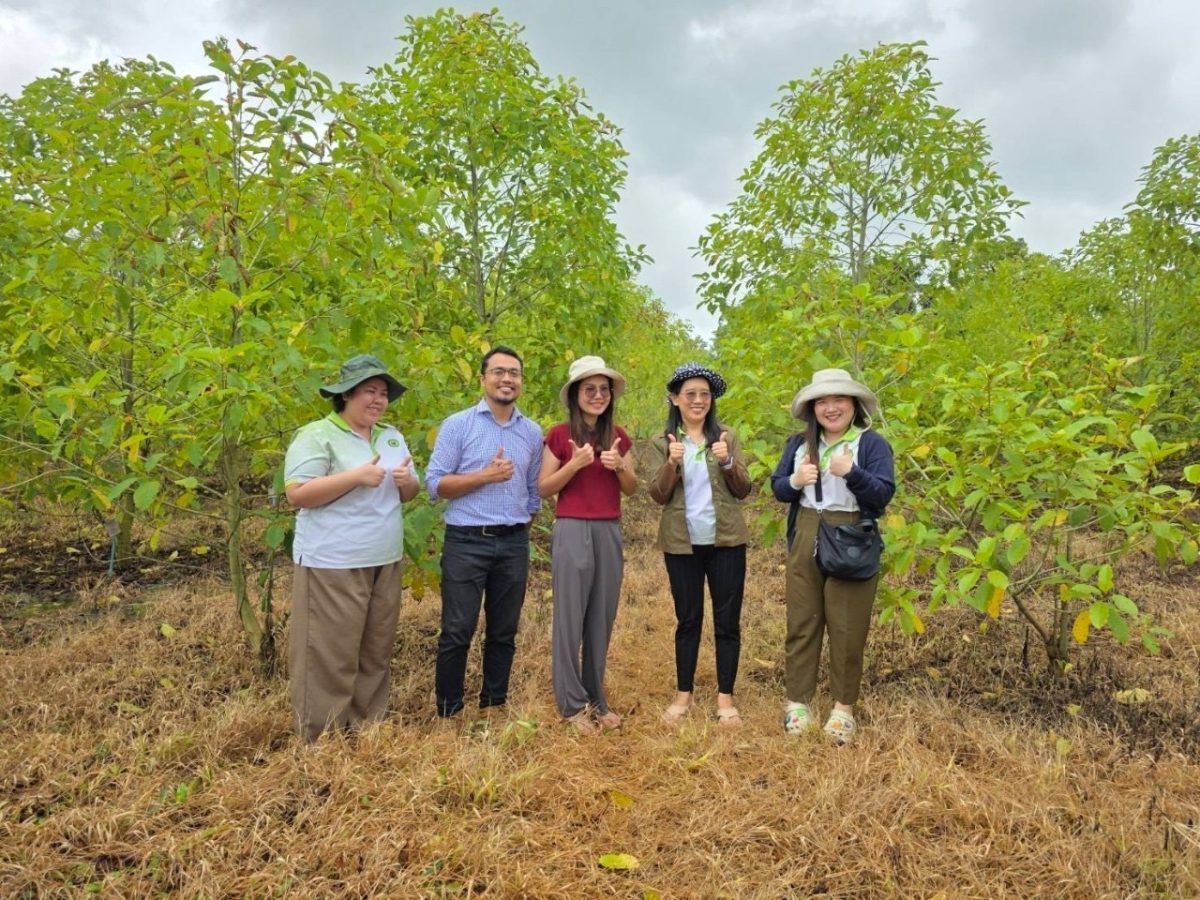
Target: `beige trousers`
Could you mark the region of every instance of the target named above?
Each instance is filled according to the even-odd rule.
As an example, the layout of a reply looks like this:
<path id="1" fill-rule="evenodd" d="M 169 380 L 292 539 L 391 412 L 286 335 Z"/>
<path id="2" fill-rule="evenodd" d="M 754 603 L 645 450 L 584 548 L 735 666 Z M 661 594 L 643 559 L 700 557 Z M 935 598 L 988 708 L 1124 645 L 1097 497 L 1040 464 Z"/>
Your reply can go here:
<path id="1" fill-rule="evenodd" d="M 297 564 L 294 571 L 293 606 L 290 622 L 290 690 L 297 733 L 305 742 L 313 742 L 327 729 L 350 729 L 382 718 L 386 712 L 390 686 L 390 659 L 394 643 L 402 586 L 402 565 L 399 561 L 381 566 L 349 569 L 311 568 Z"/>

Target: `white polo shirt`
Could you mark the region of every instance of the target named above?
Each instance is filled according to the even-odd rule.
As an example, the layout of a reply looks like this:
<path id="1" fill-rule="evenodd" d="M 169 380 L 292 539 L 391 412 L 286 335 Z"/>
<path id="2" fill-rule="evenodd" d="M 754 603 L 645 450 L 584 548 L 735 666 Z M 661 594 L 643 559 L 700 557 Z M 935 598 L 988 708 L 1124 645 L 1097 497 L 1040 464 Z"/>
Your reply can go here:
<path id="1" fill-rule="evenodd" d="M 398 561 L 403 556 L 403 517 L 399 492 L 391 477 L 387 477 L 375 488 L 357 487 L 324 506 L 300 509 L 297 514 L 293 552 L 294 562 L 308 567 L 342 569 L 379 566 Z M 390 471 L 411 456 L 403 435 L 391 425 L 375 424 L 369 441 L 354 432 L 336 412 L 300 428 L 288 449 L 285 461 L 285 485 L 300 484 L 317 477 L 339 473 L 369 462 L 378 452 L 381 466 Z M 414 464 L 412 472 L 419 482 L 420 477 Z"/>

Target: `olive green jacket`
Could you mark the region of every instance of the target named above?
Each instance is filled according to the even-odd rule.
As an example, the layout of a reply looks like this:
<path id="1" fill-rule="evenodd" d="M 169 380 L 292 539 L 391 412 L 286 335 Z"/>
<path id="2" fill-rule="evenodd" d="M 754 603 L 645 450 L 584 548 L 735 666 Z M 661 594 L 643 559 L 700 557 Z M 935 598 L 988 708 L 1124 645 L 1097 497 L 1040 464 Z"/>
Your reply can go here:
<path id="1" fill-rule="evenodd" d="M 739 502 L 750 493 L 751 484 L 738 438 L 725 426 L 720 424 L 720 430 L 725 432 L 733 464 L 729 469 L 722 469 L 710 450 L 706 455 L 716 517 L 715 547 L 737 546 L 749 543 L 749 534 Z M 652 440 L 649 491 L 651 497 L 664 507 L 660 521 L 657 545 L 662 552 L 674 554 L 692 554 L 692 546 L 686 520 L 686 505 L 680 466 L 672 464 L 667 459 L 667 437 L 661 436 Z"/>

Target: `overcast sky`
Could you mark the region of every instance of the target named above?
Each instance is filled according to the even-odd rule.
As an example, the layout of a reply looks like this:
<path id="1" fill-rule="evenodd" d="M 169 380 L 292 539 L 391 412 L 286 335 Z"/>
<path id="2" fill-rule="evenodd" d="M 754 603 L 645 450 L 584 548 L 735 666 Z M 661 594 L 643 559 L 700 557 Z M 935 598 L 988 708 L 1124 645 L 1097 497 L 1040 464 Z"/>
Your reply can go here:
<path id="1" fill-rule="evenodd" d="M 985 122 L 1000 175 L 1028 206 L 1013 230 L 1036 250 L 1058 253 L 1100 218 L 1117 215 L 1136 193 L 1138 172 L 1167 138 L 1200 130 L 1200 5 L 1191 0 L 756 0 L 721 3 L 714 0 L 512 0 L 496 3 L 504 16 L 525 26 L 527 41 L 546 74 L 575 77 L 596 107 L 622 127 L 630 173 L 618 220 L 629 242 L 644 245 L 655 260 L 641 278 L 705 337 L 715 323 L 697 308 L 694 275 L 703 266 L 692 250 L 706 223 L 737 194 L 737 176 L 756 153 L 753 128 L 770 113 L 780 85 L 879 42 L 923 40 L 929 44 L 941 101 Z M 443 4 L 396 0 L 193 0 L 189 3 L 87 0 L 0 0 L 0 93 L 17 94 L 25 83 L 58 67 L 82 68 L 99 59 L 154 55 L 186 73 L 204 70 L 201 41 L 220 35 L 242 39 L 273 55 L 293 54 L 336 80 L 364 80 L 366 67 L 392 59 L 405 15 L 428 13 Z M 459 3 L 461 12 L 492 6 Z"/>

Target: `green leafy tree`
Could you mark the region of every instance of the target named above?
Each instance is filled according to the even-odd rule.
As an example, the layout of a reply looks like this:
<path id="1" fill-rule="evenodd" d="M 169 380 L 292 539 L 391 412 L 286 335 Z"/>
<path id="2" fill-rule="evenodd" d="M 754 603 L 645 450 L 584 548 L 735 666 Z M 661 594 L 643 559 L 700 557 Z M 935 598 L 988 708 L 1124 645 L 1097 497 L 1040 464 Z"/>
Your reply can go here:
<path id="1" fill-rule="evenodd" d="M 1189 565 L 1197 560 L 1195 493 L 1164 478 L 1164 465 L 1187 448 L 1186 442 L 1158 441 L 1150 422 L 1164 394 L 1162 386 L 1137 385 L 1128 378 L 1129 361 L 1092 355 L 1088 377 L 1075 384 L 1062 381 L 1046 363 L 1045 354 L 1055 341 L 1044 335 L 1032 338 L 1018 358 L 958 370 L 944 364 L 913 380 L 903 399 L 892 404 L 892 438 L 904 475 L 904 495 L 885 521 L 891 552 L 889 586 L 882 594 L 884 620 L 897 614 L 906 631 L 923 631 L 916 601 L 924 595 L 930 609 L 964 603 L 995 620 L 1009 604 L 1035 634 L 1057 672 L 1069 663 L 1071 640 L 1084 643 L 1092 629 L 1105 628 L 1123 643 L 1137 630 L 1147 648 L 1156 653 L 1158 630 L 1139 612 L 1134 586 L 1117 584 L 1114 564 L 1133 552 L 1150 552 L 1163 564 L 1175 558 Z M 1189 467 L 1186 474 L 1193 483 L 1200 481 L 1200 467 Z"/>
<path id="2" fill-rule="evenodd" d="M 366 118 L 374 132 L 403 135 L 408 144 L 391 169 L 399 179 L 435 197 L 443 226 L 430 232 L 437 250 L 415 283 L 415 296 L 425 315 L 419 327 L 422 342 L 438 345 L 438 354 L 461 358 L 455 386 L 467 393 L 475 388 L 472 361 L 481 348 L 500 340 L 519 344 L 531 355 L 526 364 L 532 371 L 553 371 L 571 347 L 593 346 L 638 305 L 630 282 L 645 256 L 627 245 L 614 224 L 614 209 L 626 177 L 625 154 L 612 121 L 592 111 L 576 83 L 545 76 L 521 38 L 521 29 L 493 12 L 467 15 L 442 10 L 430 17 L 410 18 L 395 60 L 372 70 L 372 80 L 363 89 Z"/>
<path id="3" fill-rule="evenodd" d="M 164 510 L 160 489 L 164 478 L 184 478 L 166 467 L 170 452 L 149 434 L 160 435 L 168 414 L 172 358 L 163 350 L 187 342 L 195 327 L 172 309 L 181 287 L 168 273 L 167 257 L 179 234 L 169 163 L 179 145 L 203 144 L 211 105 L 202 98 L 202 81 L 177 77 L 168 66 L 152 60 L 98 65 L 80 77 L 64 70 L 30 84 L 19 98 L 0 98 L 5 166 L 0 175 L 5 225 L 15 237 L 2 303 L 8 357 L 3 368 L 15 421 L 0 434 L 0 441 L 24 450 L 65 501 L 96 512 L 115 525 L 115 557 L 130 556 L 135 513 L 159 521 Z"/>
<path id="4" fill-rule="evenodd" d="M 2 326 L 13 336 L 4 370 L 20 396 L 18 434 L 33 435 L 55 468 L 56 480 L 101 507 L 132 497 L 132 507 L 156 526 L 170 507 L 217 515 L 222 523 L 234 596 L 247 639 L 268 666 L 273 662 L 273 624 L 268 580 L 257 607 L 251 599 L 244 543 L 250 518 L 265 518 L 267 544 L 279 550 L 288 528 L 255 487 L 272 472 L 318 381 L 354 348 L 384 346 L 387 335 L 412 327 L 411 274 L 420 264 L 420 230 L 434 210 L 387 172 L 394 141 L 368 131 L 356 117 L 357 98 L 294 59 L 258 55 L 249 45 L 206 44 L 222 92 L 210 100 L 196 79 L 179 79 L 156 62 L 99 67 L 77 80 L 67 72 L 30 90 L 5 111 L 5 140 L 17 149 L 5 180 L 5 204 L 21 221 L 22 263 L 4 290 L 13 317 Z"/>
<path id="5" fill-rule="evenodd" d="M 989 158 L 991 150 L 981 122 L 962 119 L 955 110 L 938 103 L 928 55 L 921 43 L 882 45 L 783 86 L 774 116 L 759 124 L 756 134 L 763 148 L 741 177 L 742 193 L 708 228 L 698 243 L 709 270 L 701 276 L 703 301 L 711 310 L 724 310 L 760 293 L 812 280 L 825 269 L 840 272 L 853 284 L 869 281 L 879 293 L 913 296 L 929 280 L 950 275 L 972 245 L 1000 235 L 1021 204 L 1002 183 Z"/>
<path id="6" fill-rule="evenodd" d="M 1140 177 L 1142 187 L 1123 217 L 1104 220 L 1083 235 L 1071 258 L 1080 271 L 1107 282 L 1107 290 L 1094 307 L 1097 328 L 1103 330 L 1112 352 L 1140 358 L 1134 372 L 1140 381 L 1166 383 L 1175 388 L 1158 412 L 1179 431 L 1193 424 L 1192 386 L 1200 375 L 1200 353 L 1197 349 L 1197 337 L 1200 333 L 1200 312 L 1194 299 L 1200 289 L 1200 134 L 1171 140 L 1158 149 Z"/>

